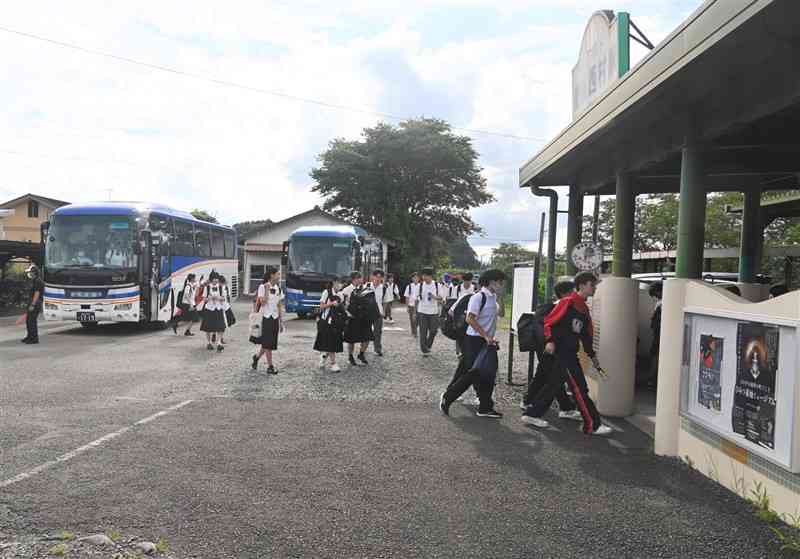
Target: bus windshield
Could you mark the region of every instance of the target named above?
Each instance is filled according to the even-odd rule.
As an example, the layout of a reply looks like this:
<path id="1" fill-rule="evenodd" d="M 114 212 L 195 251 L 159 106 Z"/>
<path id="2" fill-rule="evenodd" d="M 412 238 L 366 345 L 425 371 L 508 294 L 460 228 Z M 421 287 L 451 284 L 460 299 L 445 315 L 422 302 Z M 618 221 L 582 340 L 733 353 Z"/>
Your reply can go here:
<path id="1" fill-rule="evenodd" d="M 137 264 L 137 257 L 133 250 L 136 239 L 134 223 L 129 216 L 71 215 L 69 216 L 54 216 L 48 234 L 46 246 L 46 265 L 50 268 L 133 269 Z"/>
<path id="2" fill-rule="evenodd" d="M 353 267 L 353 240 L 348 238 L 322 237 L 296 237 L 291 240 L 289 248 L 289 271 L 302 274 L 313 274 L 342 277 L 350 273 Z"/>

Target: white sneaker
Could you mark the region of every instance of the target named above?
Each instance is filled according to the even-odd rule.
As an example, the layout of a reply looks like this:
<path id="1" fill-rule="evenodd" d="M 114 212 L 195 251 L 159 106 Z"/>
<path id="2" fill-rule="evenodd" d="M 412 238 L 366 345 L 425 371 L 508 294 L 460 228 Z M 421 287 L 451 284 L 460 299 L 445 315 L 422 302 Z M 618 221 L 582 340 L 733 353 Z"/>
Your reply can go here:
<path id="1" fill-rule="evenodd" d="M 330 367 L 329 371 L 333 373 L 337 373 L 341 372 L 341 370 L 339 366 L 335 364 L 334 364 Z"/>
<path id="2" fill-rule="evenodd" d="M 523 415 L 521 418 L 521 421 L 526 424 L 534 426 L 540 428 L 545 428 L 549 427 L 549 422 L 543 419 L 527 415 Z"/>
<path id="3" fill-rule="evenodd" d="M 326 366 L 327 362 L 327 357 L 324 353 L 320 358 L 319 364 L 319 368 L 323 370 Z"/>
<path id="4" fill-rule="evenodd" d="M 612 429 L 606 425 L 600 425 L 597 430 L 592 433 L 591 434 L 591 435 L 598 436 L 608 436 L 612 434 L 613 434 L 613 429 Z"/>
<path id="5" fill-rule="evenodd" d="M 582 421 L 582 416 L 578 410 L 573 410 L 569 411 L 559 411 L 559 419 L 566 419 L 578 421 Z"/>

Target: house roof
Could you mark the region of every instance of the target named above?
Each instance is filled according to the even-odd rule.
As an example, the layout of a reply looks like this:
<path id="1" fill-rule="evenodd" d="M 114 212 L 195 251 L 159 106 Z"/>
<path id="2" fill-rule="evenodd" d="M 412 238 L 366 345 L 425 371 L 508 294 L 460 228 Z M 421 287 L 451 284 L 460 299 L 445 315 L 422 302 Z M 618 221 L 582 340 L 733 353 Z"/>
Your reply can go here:
<path id="1" fill-rule="evenodd" d="M 54 199 L 30 193 L 28 193 L 0 204 L 0 208 L 8 209 L 28 200 L 35 200 L 40 204 L 52 208 L 58 208 L 69 204 L 69 202 Z"/>
<path id="2" fill-rule="evenodd" d="M 323 210 L 318 206 L 316 206 L 310 210 L 295 215 L 281 221 L 272 222 L 262 227 L 249 232 L 246 236 L 242 236 L 241 240 L 247 242 L 247 240 L 272 229 L 276 227 L 285 225 L 297 220 L 316 214 L 322 215 L 328 218 L 336 221 L 344 225 L 348 225 L 354 227 L 358 230 L 362 231 L 367 234 L 369 233 L 361 228 L 346 221 L 330 213 Z"/>

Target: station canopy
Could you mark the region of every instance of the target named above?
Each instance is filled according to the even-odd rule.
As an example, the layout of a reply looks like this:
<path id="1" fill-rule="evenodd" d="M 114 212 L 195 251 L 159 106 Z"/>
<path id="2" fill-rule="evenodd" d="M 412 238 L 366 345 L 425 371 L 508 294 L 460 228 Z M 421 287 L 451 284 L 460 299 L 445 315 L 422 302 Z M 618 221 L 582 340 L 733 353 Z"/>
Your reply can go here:
<path id="1" fill-rule="evenodd" d="M 800 44 L 796 29 L 800 18 L 800 0 L 708 0 L 640 62 L 578 115 L 556 138 L 520 168 L 520 187 L 575 185 L 582 194 L 614 194 L 617 172 L 630 172 L 638 193 L 679 192 L 681 168 L 681 150 L 690 132 L 702 142 L 706 191 L 780 190 L 797 188 L 800 169 Z"/>

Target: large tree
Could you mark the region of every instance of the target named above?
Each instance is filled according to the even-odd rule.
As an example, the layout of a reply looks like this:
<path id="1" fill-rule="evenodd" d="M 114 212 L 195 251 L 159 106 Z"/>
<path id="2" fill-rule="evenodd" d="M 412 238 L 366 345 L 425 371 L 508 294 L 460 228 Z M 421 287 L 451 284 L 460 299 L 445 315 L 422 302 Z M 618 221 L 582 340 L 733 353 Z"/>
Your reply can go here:
<path id="1" fill-rule="evenodd" d="M 359 140 L 335 139 L 319 157 L 319 165 L 310 172 L 316 183 L 311 189 L 325 197 L 324 208 L 337 216 L 400 244 L 404 257 L 404 270 L 435 261 L 447 253 L 447 244 L 482 231 L 470 216 L 470 209 L 494 201 L 477 162 L 478 156 L 469 137 L 454 134 L 448 124 L 442 120 L 421 118 L 405 121 L 397 125 L 382 123 L 364 130 Z"/>
<path id="2" fill-rule="evenodd" d="M 505 242 L 492 249 L 491 258 L 491 267 L 504 271 L 509 279 L 513 278 L 513 264 L 515 263 L 531 261 L 536 257 L 536 252 L 528 250 L 516 243 L 507 243 Z"/>
<path id="3" fill-rule="evenodd" d="M 211 223 L 218 223 L 217 218 L 212 215 L 208 212 L 204 210 L 198 209 L 194 209 L 190 212 L 193 217 L 199 220 L 205 221 Z"/>
<path id="4" fill-rule="evenodd" d="M 268 226 L 273 224 L 272 220 L 267 219 L 265 220 L 261 220 L 247 221 L 234 224 L 233 227 L 236 231 L 239 238 L 241 239 L 245 239 L 251 234 Z"/>

